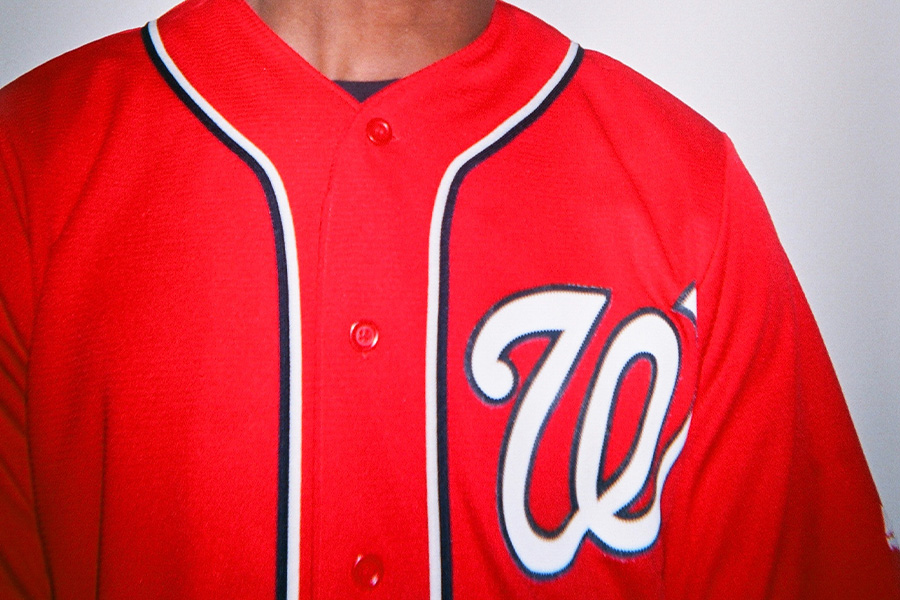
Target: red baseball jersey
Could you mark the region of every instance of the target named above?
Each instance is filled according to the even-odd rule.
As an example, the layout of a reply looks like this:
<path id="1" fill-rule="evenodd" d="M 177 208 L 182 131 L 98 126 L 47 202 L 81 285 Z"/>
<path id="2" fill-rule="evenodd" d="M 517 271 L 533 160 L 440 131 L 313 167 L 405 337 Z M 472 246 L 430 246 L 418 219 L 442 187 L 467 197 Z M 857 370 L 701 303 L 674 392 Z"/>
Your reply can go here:
<path id="1" fill-rule="evenodd" d="M 189 0 L 146 28 L 107 38 L 52 61 L 11 84 L 0 96 L 0 590 L 2 598 L 389 598 L 393 599 L 570 598 L 900 598 L 896 555 L 887 541 L 879 501 L 816 325 L 753 183 L 724 135 L 661 89 L 606 56 L 585 51 L 534 17 L 500 2 L 486 31 L 466 48 L 358 102 L 300 58 L 240 0 Z"/>

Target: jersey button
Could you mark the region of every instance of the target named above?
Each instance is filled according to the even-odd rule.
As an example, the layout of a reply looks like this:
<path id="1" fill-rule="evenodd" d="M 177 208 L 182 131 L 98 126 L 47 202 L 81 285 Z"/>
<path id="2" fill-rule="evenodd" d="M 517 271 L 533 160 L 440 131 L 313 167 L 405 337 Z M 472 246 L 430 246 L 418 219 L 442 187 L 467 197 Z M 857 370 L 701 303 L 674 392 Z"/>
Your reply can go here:
<path id="1" fill-rule="evenodd" d="M 374 144 L 378 146 L 382 146 L 388 143 L 392 138 L 392 130 L 390 125 L 386 120 L 379 118 L 374 118 L 368 122 L 366 129 L 366 133 L 369 140 Z"/>
<path id="2" fill-rule="evenodd" d="M 382 561 L 377 555 L 371 554 L 365 555 L 358 555 L 352 569 L 352 577 L 357 586 L 363 589 L 371 589 L 377 586 L 383 577 L 384 569 Z"/>
<path id="3" fill-rule="evenodd" d="M 360 321 L 355 323 L 351 326 L 350 337 L 351 342 L 355 349 L 361 352 L 366 352 L 372 350 L 378 342 L 379 336 L 378 330 L 374 323 L 366 321 Z"/>

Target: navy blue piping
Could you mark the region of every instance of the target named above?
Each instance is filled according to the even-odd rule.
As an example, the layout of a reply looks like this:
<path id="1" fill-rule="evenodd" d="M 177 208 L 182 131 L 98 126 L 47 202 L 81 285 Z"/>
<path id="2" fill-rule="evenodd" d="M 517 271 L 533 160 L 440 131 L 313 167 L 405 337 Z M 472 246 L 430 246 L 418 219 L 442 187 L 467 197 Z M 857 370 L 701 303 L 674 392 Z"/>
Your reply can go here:
<path id="1" fill-rule="evenodd" d="M 149 31 L 149 26 L 144 26 L 141 32 L 142 38 L 150 59 L 168 85 L 176 95 L 203 125 L 222 143 L 251 169 L 259 181 L 266 199 L 274 234 L 278 288 L 279 330 L 279 414 L 278 437 L 278 492 L 276 534 L 276 600 L 286 600 L 287 588 L 288 483 L 290 416 L 290 347 L 286 249 L 281 217 L 273 184 L 261 164 L 223 130 L 188 94 L 169 71 L 153 44 Z"/>
<path id="2" fill-rule="evenodd" d="M 473 169 L 504 147 L 534 123 L 555 101 L 570 82 L 581 64 L 584 52 L 582 48 L 578 48 L 576 56 L 566 72 L 553 90 L 536 109 L 497 140 L 465 163 L 455 175 L 449 190 L 441 227 L 437 355 L 436 375 L 437 379 L 437 434 L 439 515 L 441 548 L 441 580 L 442 600 L 452 600 L 452 558 L 449 481 L 447 418 L 447 337 L 449 302 L 449 243 L 453 214 L 461 185 L 466 177 Z"/>

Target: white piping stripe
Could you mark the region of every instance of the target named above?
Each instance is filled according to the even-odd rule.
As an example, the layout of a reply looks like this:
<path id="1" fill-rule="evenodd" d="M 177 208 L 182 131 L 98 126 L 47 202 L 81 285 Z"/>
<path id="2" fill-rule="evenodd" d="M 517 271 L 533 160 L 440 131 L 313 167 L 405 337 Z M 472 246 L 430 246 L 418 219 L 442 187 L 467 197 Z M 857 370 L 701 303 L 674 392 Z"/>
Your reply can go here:
<path id="1" fill-rule="evenodd" d="M 454 159 L 447 169 L 440 183 L 433 209 L 429 240 L 426 370 L 426 437 L 428 541 L 430 576 L 430 600 L 440 600 L 442 596 L 439 478 L 437 403 L 438 396 L 437 381 L 437 346 L 438 340 L 441 263 L 442 227 L 451 186 L 460 170 L 473 158 L 499 140 L 538 109 L 545 100 L 551 95 L 562 80 L 577 57 L 579 46 L 572 42 L 563 60 L 553 75 L 530 101 L 487 135 Z"/>
<path id="2" fill-rule="evenodd" d="M 262 167 L 274 190 L 279 211 L 283 233 L 287 274 L 290 369 L 289 378 L 290 404 L 288 490 L 287 581 L 287 599 L 292 600 L 299 598 L 301 453 L 302 415 L 302 374 L 299 276 L 297 248 L 292 216 L 286 190 L 280 175 L 271 160 L 258 148 L 229 123 L 191 84 L 176 65 L 166 50 L 160 35 L 156 21 L 151 21 L 148 25 L 148 32 L 152 43 L 165 67 L 181 88 L 225 134 L 252 157 Z"/>

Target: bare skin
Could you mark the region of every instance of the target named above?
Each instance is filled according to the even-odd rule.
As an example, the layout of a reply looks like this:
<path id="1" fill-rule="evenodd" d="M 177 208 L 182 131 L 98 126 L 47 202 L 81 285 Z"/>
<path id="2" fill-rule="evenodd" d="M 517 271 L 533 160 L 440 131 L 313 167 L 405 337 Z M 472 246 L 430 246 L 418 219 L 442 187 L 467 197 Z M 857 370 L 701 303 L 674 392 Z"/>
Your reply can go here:
<path id="1" fill-rule="evenodd" d="M 401 78 L 425 67 L 464 47 L 478 36 L 488 25 L 495 0 L 246 0 L 262 19 L 308 62 L 331 80 L 375 81 Z"/>

